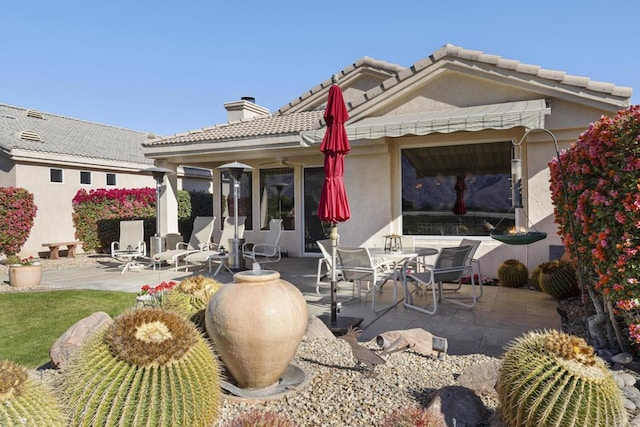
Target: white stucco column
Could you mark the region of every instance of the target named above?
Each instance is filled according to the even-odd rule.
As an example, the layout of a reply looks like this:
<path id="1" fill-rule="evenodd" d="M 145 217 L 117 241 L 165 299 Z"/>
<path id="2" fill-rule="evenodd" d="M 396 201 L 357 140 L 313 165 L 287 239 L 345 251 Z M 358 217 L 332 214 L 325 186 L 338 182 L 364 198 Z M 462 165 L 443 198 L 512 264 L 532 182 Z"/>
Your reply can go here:
<path id="1" fill-rule="evenodd" d="M 165 236 L 169 233 L 178 233 L 178 213 L 177 192 L 178 188 L 177 183 L 177 169 L 178 165 L 166 162 L 158 162 L 157 166 L 170 169 L 175 172 L 164 175 L 163 187 L 160 197 L 160 210 L 161 228 L 160 232 L 161 236 Z"/>

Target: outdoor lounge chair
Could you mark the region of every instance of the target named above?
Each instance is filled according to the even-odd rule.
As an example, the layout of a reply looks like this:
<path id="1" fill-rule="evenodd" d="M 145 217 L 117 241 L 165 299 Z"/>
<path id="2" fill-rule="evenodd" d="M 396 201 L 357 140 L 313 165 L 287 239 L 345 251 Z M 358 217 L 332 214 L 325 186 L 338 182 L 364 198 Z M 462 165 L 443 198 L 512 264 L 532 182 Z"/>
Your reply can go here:
<path id="1" fill-rule="evenodd" d="M 196 217 L 194 220 L 193 230 L 188 243 L 180 242 L 177 243 L 175 249 L 169 250 L 153 255 L 153 269 L 155 270 L 156 266 L 160 267 L 163 262 L 173 263 L 175 271 L 178 271 L 180 260 L 191 253 L 208 249 L 213 231 L 215 217 L 208 216 L 206 217 Z"/>
<path id="2" fill-rule="evenodd" d="M 353 296 L 357 299 L 361 299 L 362 289 L 362 282 L 366 282 L 367 286 L 365 297 L 365 302 L 368 295 L 372 294 L 372 310 L 376 313 L 383 311 L 391 306 L 395 306 L 396 301 L 386 306 L 379 308 L 376 307 L 376 293 L 381 291 L 382 285 L 394 277 L 393 262 L 384 260 L 378 261 L 371 257 L 369 250 L 367 248 L 345 247 L 336 247 L 339 264 L 335 267 L 341 270 L 344 280 L 354 283 Z M 394 287 L 394 296 L 398 295 Z"/>
<path id="3" fill-rule="evenodd" d="M 218 262 L 219 266 L 213 275 L 215 277 L 223 267 L 226 267 L 225 263 L 228 258 L 229 240 L 233 238 L 235 233 L 235 221 L 234 217 L 228 216 L 224 222 L 224 227 L 218 242 L 209 244 L 209 249 L 190 253 L 184 258 L 186 266 L 186 271 L 188 271 L 189 264 L 201 264 L 208 263 L 209 269 L 209 273 L 211 273 L 211 262 Z M 246 216 L 238 216 L 238 238 L 242 238 L 244 233 Z M 227 266 L 227 271 L 232 272 Z M 224 249 L 223 253 L 220 252 Z"/>
<path id="4" fill-rule="evenodd" d="M 248 242 L 243 244 L 242 248 L 243 258 L 252 260 L 253 263 L 262 264 L 280 261 L 281 255 L 280 246 L 278 245 L 282 229 L 282 219 L 271 219 L 269 223 L 269 230 L 266 238 L 264 242 Z"/>
<path id="5" fill-rule="evenodd" d="M 143 220 L 132 220 L 130 221 L 120 221 L 120 230 L 119 241 L 115 241 L 111 243 L 111 256 L 119 261 L 124 263 L 122 273 L 124 273 L 130 269 L 136 269 L 141 272 L 142 265 L 136 262 L 136 259 L 145 257 L 146 253 L 146 245 L 144 241 L 144 225 Z"/>
<path id="6" fill-rule="evenodd" d="M 402 273 L 405 296 L 405 307 L 432 315 L 436 313 L 439 301 L 445 301 L 471 308 L 475 306 L 477 298 L 474 278 L 471 274 L 471 297 L 465 297 L 471 299 L 470 304 L 443 297 L 443 283 L 459 283 L 463 275 L 470 272 L 471 266 L 467 264 L 467 259 L 472 249 L 472 246 L 442 247 L 434 265 L 426 264 L 419 260 L 419 256 L 408 261 L 404 264 Z M 422 307 L 413 303 L 413 293 L 409 292 L 408 287 L 409 282 L 413 284 L 415 288 L 414 292 L 423 292 L 422 287 L 431 291 L 432 309 L 427 308 L 428 304 Z"/>
<path id="7" fill-rule="evenodd" d="M 324 257 L 318 259 L 317 277 L 316 284 L 316 293 L 321 296 L 320 287 L 325 286 L 330 286 L 331 284 L 333 263 L 332 254 L 332 245 L 330 239 L 323 239 L 316 242 L 323 256 Z M 340 282 L 343 278 L 342 272 L 340 270 L 336 270 L 336 280 Z"/>

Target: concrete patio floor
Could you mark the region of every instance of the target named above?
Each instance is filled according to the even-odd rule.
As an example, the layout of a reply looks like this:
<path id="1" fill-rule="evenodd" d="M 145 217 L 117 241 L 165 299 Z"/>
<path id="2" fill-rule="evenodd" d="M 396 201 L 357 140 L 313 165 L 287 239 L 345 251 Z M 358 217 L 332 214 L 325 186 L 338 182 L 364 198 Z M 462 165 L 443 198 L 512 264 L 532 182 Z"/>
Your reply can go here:
<path id="1" fill-rule="evenodd" d="M 418 328 L 422 328 L 437 336 L 448 339 L 448 354 L 459 355 L 477 353 L 498 357 L 502 355 L 504 346 L 513 339 L 530 330 L 550 329 L 561 329 L 561 319 L 556 310 L 557 302 L 545 293 L 532 290 L 485 286 L 483 295 L 474 308 L 470 309 L 447 303 L 439 303 L 436 315 L 429 315 L 405 308 L 402 302 L 382 315 L 376 315 L 371 308 L 371 296 L 366 302 L 356 301 L 342 304 L 338 315 L 363 318 L 361 341 L 367 341 L 385 331 Z M 184 277 L 196 274 L 210 275 L 205 267 L 186 272 L 175 272 L 169 267 L 154 271 L 149 265 L 140 272 L 133 270 L 122 274 L 118 264 L 114 262 L 101 262 L 96 265 L 44 271 L 42 285 L 58 289 L 90 289 L 113 290 L 137 293 L 144 284 L 154 286 L 164 281 L 179 281 Z M 279 263 L 269 264 L 268 268 L 279 271 L 282 278 L 297 286 L 306 298 L 310 315 L 330 314 L 330 297 L 328 288 L 321 289 L 322 295 L 318 295 L 315 290 L 317 258 L 304 257 L 300 258 L 283 258 Z M 383 288 L 383 294 L 376 297 L 377 304 L 390 303 L 393 286 L 390 281 Z M 351 296 L 351 286 L 343 286 L 338 293 L 338 302 L 347 301 Z M 232 282 L 232 275 L 225 269 L 215 278 L 223 283 Z M 398 285 L 399 300 L 403 298 L 402 286 Z M 468 292 L 468 286 L 463 286 L 461 293 Z"/>

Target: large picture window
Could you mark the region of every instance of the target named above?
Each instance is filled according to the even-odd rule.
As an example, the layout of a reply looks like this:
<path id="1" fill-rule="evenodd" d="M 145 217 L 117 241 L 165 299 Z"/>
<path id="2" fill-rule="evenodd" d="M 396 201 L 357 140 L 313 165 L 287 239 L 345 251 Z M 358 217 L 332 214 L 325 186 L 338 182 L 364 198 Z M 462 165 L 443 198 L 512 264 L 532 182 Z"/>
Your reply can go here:
<path id="1" fill-rule="evenodd" d="M 418 235 L 488 236 L 493 227 L 499 224 L 501 229 L 513 227 L 514 222 L 511 204 L 510 162 L 512 155 L 512 143 L 507 141 L 491 143 L 403 149 L 401 153 L 402 169 L 402 205 L 403 235 Z"/>
<path id="2" fill-rule="evenodd" d="M 293 168 L 276 168 L 274 169 L 264 169 L 260 170 L 260 218 L 261 229 L 268 229 L 270 219 L 278 218 L 282 219 L 283 229 L 292 231 L 295 227 L 294 196 L 294 172 Z"/>
<path id="3" fill-rule="evenodd" d="M 239 183 L 240 185 L 238 197 L 238 216 L 246 216 L 245 223 L 245 230 L 252 230 L 252 191 L 251 189 L 252 175 L 251 171 L 245 171 L 242 175 Z M 224 224 L 225 217 L 234 216 L 234 194 L 233 181 L 228 171 L 221 171 L 221 213 L 220 217 L 222 218 L 221 224 Z"/>

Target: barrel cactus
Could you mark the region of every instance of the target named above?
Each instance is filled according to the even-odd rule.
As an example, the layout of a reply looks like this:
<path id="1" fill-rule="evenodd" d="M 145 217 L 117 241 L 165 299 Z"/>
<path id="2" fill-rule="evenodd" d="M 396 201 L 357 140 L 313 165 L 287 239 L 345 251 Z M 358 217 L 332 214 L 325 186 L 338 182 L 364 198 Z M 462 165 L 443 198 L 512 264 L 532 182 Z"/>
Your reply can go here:
<path id="1" fill-rule="evenodd" d="M 624 407 L 621 393 L 609 371 L 602 360 L 594 355 L 594 350 L 581 338 L 557 331 L 529 332 L 511 342 L 506 349 L 496 386 L 500 403 L 499 410 L 503 420 L 507 426 L 576 426 L 605 427 L 626 425 L 627 415 Z"/>
<path id="2" fill-rule="evenodd" d="M 498 270 L 498 276 L 501 286 L 516 288 L 528 284 L 528 271 L 526 266 L 521 262 L 515 259 L 508 259 L 501 264 Z"/>
<path id="3" fill-rule="evenodd" d="M 41 426 L 62 427 L 67 425 L 67 421 L 60 405 L 56 400 L 51 392 L 42 385 L 29 378 L 25 369 L 10 361 L 4 359 L 0 364 L 0 426 Z"/>
<path id="4" fill-rule="evenodd" d="M 541 265 L 537 265 L 532 272 L 531 277 L 531 283 L 537 290 L 541 290 L 539 282 L 539 280 L 541 272 Z"/>
<path id="5" fill-rule="evenodd" d="M 190 277 L 183 280 L 169 292 L 165 298 L 163 307 L 167 310 L 175 312 L 192 321 L 201 331 L 205 332 L 205 312 L 208 304 L 211 298 L 223 285 L 214 279 L 199 275 Z"/>
<path id="6" fill-rule="evenodd" d="M 579 289 L 575 270 L 571 263 L 559 260 L 555 260 L 540 265 L 540 274 L 538 279 L 540 287 L 544 292 L 553 297 L 559 299 L 575 296 L 579 294 Z"/>
<path id="7" fill-rule="evenodd" d="M 211 425 L 218 416 L 220 397 L 220 372 L 217 360 L 210 346 L 192 323 L 175 313 L 155 308 L 144 308 L 125 312 L 114 320 L 113 324 L 94 335 L 72 359 L 62 385 L 62 393 L 73 425 L 88 426 L 155 426 L 164 425 L 187 426 L 200 426 Z"/>

